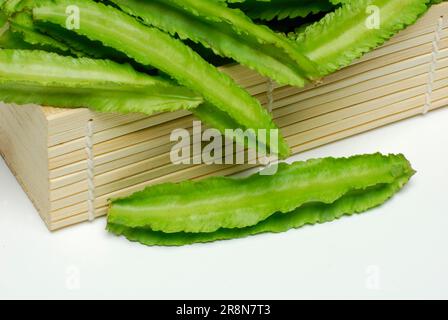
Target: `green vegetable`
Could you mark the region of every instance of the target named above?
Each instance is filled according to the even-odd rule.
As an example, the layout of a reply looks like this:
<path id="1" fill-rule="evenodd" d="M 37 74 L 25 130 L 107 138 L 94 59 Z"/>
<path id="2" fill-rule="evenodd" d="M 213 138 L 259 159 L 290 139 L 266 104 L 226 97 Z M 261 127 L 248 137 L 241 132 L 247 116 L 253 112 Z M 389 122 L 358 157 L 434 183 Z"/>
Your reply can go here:
<path id="1" fill-rule="evenodd" d="M 133 18 L 112 7 L 86 0 L 54 0 L 52 1 L 40 1 L 39 6 L 33 9 L 33 15 L 35 20 L 52 23 L 61 26 L 65 26 L 67 17 L 66 8 L 70 5 L 75 5 L 80 9 L 81 19 L 80 28 L 73 31 L 90 39 L 100 41 L 107 46 L 121 51 L 143 65 L 151 65 L 173 77 L 181 84 L 193 90 L 201 93 L 207 101 L 227 114 L 243 128 L 260 129 L 277 129 L 270 116 L 260 103 L 247 92 L 241 88 L 228 76 L 220 72 L 216 68 L 205 61 L 196 53 L 180 41 L 157 29 L 145 26 Z M 284 157 L 288 156 L 290 151 L 285 141 L 280 136 L 280 155 Z M 261 134 L 258 138 L 260 142 L 268 145 L 272 143 Z"/>
<path id="2" fill-rule="evenodd" d="M 288 18 L 290 19 L 307 17 L 312 14 L 316 14 L 322 12 L 327 12 L 335 8 L 329 0 L 303 0 L 299 1 L 283 0 L 246 0 L 236 5 L 236 6 L 248 14 L 251 18 L 264 20 L 268 21 L 276 19 L 280 20 Z"/>
<path id="3" fill-rule="evenodd" d="M 60 54 L 73 54 L 79 56 L 83 56 L 78 51 L 73 50 L 62 42 L 58 41 L 53 38 L 39 32 L 36 27 L 32 19 L 31 15 L 25 12 L 19 12 L 14 14 L 8 18 L 10 32 L 14 33 L 16 39 L 20 39 L 24 42 L 28 44 L 31 48 L 40 49 L 53 52 Z M 22 46 L 18 48 L 24 48 Z"/>
<path id="4" fill-rule="evenodd" d="M 152 113 L 188 109 L 201 119 L 223 132 L 227 129 L 277 129 L 269 114 L 260 103 L 231 78 L 203 59 L 189 44 L 235 60 L 282 84 L 302 86 L 350 64 L 417 20 L 433 4 L 441 0 L 188 0 L 0 0 L 0 48 L 10 48 L 0 51 L 0 101 L 21 104 L 33 103 L 63 107 L 88 107 L 99 111 Z M 266 232 L 282 232 L 305 225 L 332 221 L 346 215 L 360 213 L 384 203 L 402 188 L 415 173 L 404 156 L 374 154 L 341 159 L 329 158 L 279 165 L 277 174 L 269 176 L 259 174 L 244 179 L 212 178 L 201 181 L 153 186 L 130 197 L 112 201 L 108 219 L 108 231 L 148 245 L 180 245 L 244 237 Z M 286 33 L 300 26 L 291 38 L 253 22 L 249 17 L 265 21 L 302 18 L 332 10 L 322 21 L 311 24 L 317 18 L 300 19 L 285 28 L 276 28 Z M 79 28 L 67 30 L 68 6 L 76 6 L 81 14 Z M 137 72 L 130 64 L 116 63 L 130 60 L 137 68 L 156 68 L 164 74 L 160 78 Z M 279 149 L 280 157 L 287 157 L 291 150 L 280 136 Z M 277 143 L 260 134 L 258 140 L 247 143 L 252 148 L 254 142 L 272 146 Z M 379 12 L 378 26 L 370 26 L 375 7 Z M 246 143 L 243 136 L 236 136 L 237 143 Z M 177 85 L 164 76 L 168 76 L 183 86 Z M 275 29 L 275 21 L 269 23 Z"/>
<path id="5" fill-rule="evenodd" d="M 15 50 L 0 50 L 0 101 L 8 103 L 26 104 L 30 103 L 63 107 L 89 107 L 96 110 L 106 112 L 120 112 L 124 113 L 135 112 L 150 114 L 158 112 L 194 108 L 203 102 L 201 97 L 185 88 L 174 85 L 168 81 L 136 72 L 129 66 L 105 60 L 97 60 L 82 58 L 63 57 L 56 54 L 41 51 Z"/>
<path id="6" fill-rule="evenodd" d="M 16 33 L 16 38 L 20 38 L 23 42 L 28 44 L 28 46 L 18 45 L 10 45 L 2 48 L 19 49 L 34 49 L 47 51 L 65 55 L 71 55 L 77 57 L 82 57 L 87 56 L 99 59 L 109 59 L 120 62 L 132 62 L 123 54 L 113 49 L 104 47 L 101 43 L 91 41 L 72 32 L 64 28 L 54 25 L 34 21 L 30 9 L 35 4 L 30 0 L 6 0 L 1 8 L 4 13 L 8 15 L 7 20 L 9 20 L 11 33 Z"/>
<path id="7" fill-rule="evenodd" d="M 298 49 L 318 65 L 322 76 L 327 75 L 339 69 L 347 66 L 364 54 L 379 46 L 403 29 L 412 24 L 428 9 L 429 0 L 352 0 L 336 1 L 332 1 L 344 4 L 334 12 L 330 13 L 320 21 L 310 26 L 302 33 L 297 36 Z M 367 9 L 371 6 L 376 6 L 380 15 L 378 28 L 373 28 L 366 23 L 372 12 Z"/>
<path id="8" fill-rule="evenodd" d="M 57 25 L 43 23 L 39 23 L 37 26 L 38 30 L 47 35 L 71 48 L 78 56 L 87 56 L 92 58 L 113 60 L 119 62 L 134 64 L 134 61 L 130 59 L 125 55 L 118 51 L 111 48 L 106 47 L 99 42 L 92 41 L 85 37 L 77 35 L 77 34 Z"/>
<path id="9" fill-rule="evenodd" d="M 37 28 L 35 23 L 32 18 L 31 13 L 24 11 L 27 5 L 33 4 L 31 0 L 5 0 L 0 4 L 1 14 L 8 23 L 9 25 L 9 31 L 14 39 L 19 39 L 23 43 L 16 46 L 17 47 L 10 46 L 2 48 L 19 49 L 26 49 L 30 48 L 54 52 L 60 54 L 74 53 L 72 54 L 77 55 L 79 54 L 64 44 L 40 32 Z M 23 42 L 28 45 L 24 47 Z"/>
<path id="10" fill-rule="evenodd" d="M 0 35 L 0 48 L 3 49 L 33 49 L 33 46 L 27 43 L 19 36 L 11 31 L 8 26 Z"/>
<path id="11" fill-rule="evenodd" d="M 316 66 L 307 58 L 286 38 L 272 32 L 269 28 L 253 24 L 251 20 L 239 10 L 226 10 L 224 6 L 215 1 L 201 0 L 170 0 L 191 13 L 210 21 L 227 22 L 237 32 L 249 35 L 257 39 L 260 44 L 272 44 L 283 54 L 289 55 L 303 70 L 308 78 L 312 80 L 320 77 L 317 73 Z"/>
<path id="12" fill-rule="evenodd" d="M 126 12 L 139 18 L 148 25 L 157 27 L 173 35 L 177 35 L 182 39 L 188 39 L 212 49 L 216 53 L 224 57 L 229 57 L 240 63 L 249 67 L 282 84 L 298 86 L 304 86 L 307 81 L 315 79 L 317 72 L 316 67 L 304 56 L 297 50 L 292 42 L 282 35 L 276 34 L 265 26 L 256 25 L 246 17 L 238 10 L 229 8 L 222 4 L 207 0 L 196 0 L 192 2 L 171 0 L 111 0 Z"/>
<path id="13" fill-rule="evenodd" d="M 337 159 L 328 158 L 295 163 L 291 165 L 281 164 L 277 174 L 273 176 L 255 175 L 245 179 L 213 178 L 197 182 L 185 182 L 178 184 L 165 184 L 151 187 L 128 198 L 113 201 L 109 211 L 108 229 L 112 232 L 147 245 L 180 245 L 241 237 L 266 232 L 281 232 L 308 224 L 331 221 L 345 215 L 359 213 L 382 204 L 396 193 L 407 183 L 414 173 L 408 161 L 401 155 L 385 156 L 378 154 Z"/>
<path id="14" fill-rule="evenodd" d="M 7 16 L 0 11 L 0 48 L 5 49 L 32 49 L 33 46 L 25 42 L 21 36 L 12 32 L 9 21 Z"/>

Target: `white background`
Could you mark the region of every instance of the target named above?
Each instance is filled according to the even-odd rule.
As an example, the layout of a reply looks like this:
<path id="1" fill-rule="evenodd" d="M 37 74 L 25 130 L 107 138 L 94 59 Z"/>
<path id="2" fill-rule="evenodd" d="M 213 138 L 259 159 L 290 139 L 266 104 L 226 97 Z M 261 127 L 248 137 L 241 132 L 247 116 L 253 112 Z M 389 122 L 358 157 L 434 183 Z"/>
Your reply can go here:
<path id="1" fill-rule="evenodd" d="M 105 230 L 105 218 L 54 233 L 49 233 L 30 202 L 4 163 L 0 159 L 0 298 L 89 298 L 224 299 L 361 298 L 448 298 L 448 109 L 444 109 L 317 149 L 300 155 L 297 159 L 330 156 L 343 156 L 380 151 L 384 153 L 404 153 L 419 172 L 405 190 L 381 208 L 359 216 L 343 219 L 334 223 L 295 230 L 279 235 L 262 235 L 246 239 L 177 248 L 145 247 L 108 234 Z"/>

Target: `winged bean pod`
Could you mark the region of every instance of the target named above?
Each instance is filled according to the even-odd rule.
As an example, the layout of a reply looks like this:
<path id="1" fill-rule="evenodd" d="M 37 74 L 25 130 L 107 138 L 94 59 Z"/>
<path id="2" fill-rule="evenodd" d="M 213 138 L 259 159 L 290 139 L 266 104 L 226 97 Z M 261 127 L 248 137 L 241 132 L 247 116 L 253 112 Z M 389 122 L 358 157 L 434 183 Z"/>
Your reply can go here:
<path id="1" fill-rule="evenodd" d="M 128 65 L 124 65 L 105 60 L 96 60 L 88 58 L 79 58 L 65 57 L 42 51 L 18 50 L 0 50 L 0 101 L 19 104 L 27 104 L 31 103 L 61 107 L 89 107 L 99 111 L 120 112 L 124 113 L 137 112 L 149 114 L 157 112 L 195 108 L 203 102 L 203 98 L 186 88 L 175 85 L 166 80 L 137 72 Z"/>
<path id="2" fill-rule="evenodd" d="M 266 27 L 257 25 L 248 19 L 239 19 L 244 21 L 244 29 L 219 18 L 225 14 L 238 17 L 243 15 L 240 11 L 218 4 L 207 1 L 209 5 L 220 7 L 219 16 L 210 18 L 208 10 L 202 14 L 199 10 L 194 13 L 172 0 L 147 0 L 143 1 L 133 0 L 111 0 L 122 9 L 130 14 L 139 18 L 147 24 L 161 29 L 173 35 L 177 35 L 182 39 L 188 39 L 212 49 L 216 53 L 224 57 L 229 57 L 240 63 L 249 67 L 282 84 L 302 86 L 312 77 L 309 72 L 316 73 L 315 68 L 311 69 L 303 66 L 309 66 L 313 64 L 295 48 L 293 43 L 283 36 L 276 34 Z M 264 36 L 263 39 L 253 35 L 256 31 Z"/>
<path id="3" fill-rule="evenodd" d="M 264 233 L 279 233 L 309 225 L 313 225 L 330 222 L 343 217 L 361 213 L 381 205 L 385 202 L 401 189 L 403 185 L 407 183 L 409 179 L 409 175 L 405 175 L 390 184 L 385 184 L 349 193 L 343 196 L 332 204 L 316 203 L 311 203 L 303 206 L 287 214 L 275 214 L 263 221 L 253 226 L 242 228 L 227 229 L 223 228 L 211 233 L 188 233 L 184 232 L 172 233 L 157 232 L 147 228 L 130 228 L 122 225 L 109 223 L 107 227 L 110 232 L 121 236 L 125 236 L 128 240 L 139 242 L 145 245 L 152 246 L 179 246 L 197 243 L 203 243 L 221 240 L 227 240 L 241 238 Z"/>
<path id="4" fill-rule="evenodd" d="M 327 75 L 339 69 L 350 65 L 353 61 L 381 45 L 397 33 L 415 22 L 422 14 L 426 12 L 431 1 L 426 0 L 333 0 L 333 2 L 343 3 L 341 7 L 328 14 L 320 21 L 310 26 L 302 33 L 297 36 L 298 49 L 318 65 L 322 75 Z M 369 17 L 373 18 L 371 8 L 376 8 L 376 12 L 379 16 L 374 19 L 373 24 L 368 23 Z"/>
<path id="5" fill-rule="evenodd" d="M 268 21 L 276 19 L 280 20 L 288 18 L 290 19 L 306 17 L 311 14 L 316 14 L 322 12 L 327 12 L 334 8 L 333 4 L 328 0 L 303 0 L 299 1 L 281 0 L 245 0 L 235 6 L 241 9 L 251 17 L 255 19 L 259 19 Z"/>
<path id="6" fill-rule="evenodd" d="M 237 229 L 253 227 L 275 215 L 287 215 L 299 208 L 306 211 L 315 204 L 330 206 L 340 199 L 353 199 L 354 194 L 366 192 L 365 198 L 359 197 L 360 209 L 363 204 L 370 208 L 368 192 L 378 190 L 385 186 L 385 193 L 390 196 L 403 186 L 414 173 L 408 161 L 401 155 L 385 156 L 378 154 L 337 159 L 329 158 L 298 162 L 291 165 L 281 164 L 277 174 L 272 176 L 256 175 L 243 179 L 221 178 L 211 178 L 201 181 L 189 181 L 178 184 L 166 184 L 150 187 L 130 197 L 113 201 L 109 211 L 108 223 L 113 227 L 118 225 L 125 228 L 124 230 L 139 228 L 148 229 L 154 232 L 162 232 L 168 235 L 174 233 L 213 233 L 223 229 Z M 336 210 L 336 212 L 349 213 L 356 211 L 355 206 L 349 210 Z M 372 204 L 377 204 L 376 199 Z"/>
<path id="7" fill-rule="evenodd" d="M 66 11 L 67 6 L 75 5 L 79 8 L 81 15 L 81 21 L 79 29 L 72 30 L 77 33 L 86 36 L 92 40 L 100 41 L 107 46 L 121 51 L 143 65 L 151 65 L 170 75 L 181 84 L 202 94 L 206 100 L 229 115 L 244 128 L 259 129 L 277 129 L 269 114 L 256 99 L 235 83 L 233 79 L 222 73 L 183 43 L 158 29 L 146 26 L 136 20 L 132 17 L 110 6 L 86 0 L 55 0 L 41 2 L 33 10 L 34 19 L 59 25 L 65 27 L 67 18 Z M 280 136 L 280 154 L 285 157 L 289 154 L 289 148 L 284 140 Z M 269 145 L 269 140 L 262 136 L 258 136 L 260 142 Z"/>

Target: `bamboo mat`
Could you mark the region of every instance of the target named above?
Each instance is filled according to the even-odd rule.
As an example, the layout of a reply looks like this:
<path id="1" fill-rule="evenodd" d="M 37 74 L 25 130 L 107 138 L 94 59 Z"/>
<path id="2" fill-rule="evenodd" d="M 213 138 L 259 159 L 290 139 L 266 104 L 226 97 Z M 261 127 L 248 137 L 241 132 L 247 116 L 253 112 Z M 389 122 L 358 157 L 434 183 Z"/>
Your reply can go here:
<path id="1" fill-rule="evenodd" d="M 0 109 L 0 149 L 5 159 L 33 201 L 50 229 L 54 230 L 91 219 L 106 214 L 108 199 L 128 195 L 149 185 L 168 181 L 175 182 L 187 179 L 197 179 L 214 175 L 230 175 L 247 169 L 252 166 L 206 165 L 173 165 L 170 160 L 170 134 L 174 129 L 183 128 L 191 131 L 194 117 L 186 111 L 148 116 L 137 114 L 132 115 L 100 114 L 84 109 L 71 110 L 32 106 L 22 107 L 3 105 Z M 335 141 L 448 105 L 448 4 L 441 4 L 434 7 L 416 24 L 398 35 L 382 47 L 368 54 L 351 66 L 324 79 L 320 83 L 302 88 L 280 86 L 240 65 L 225 66 L 220 69 L 231 76 L 272 111 L 273 116 L 295 154 Z"/>

